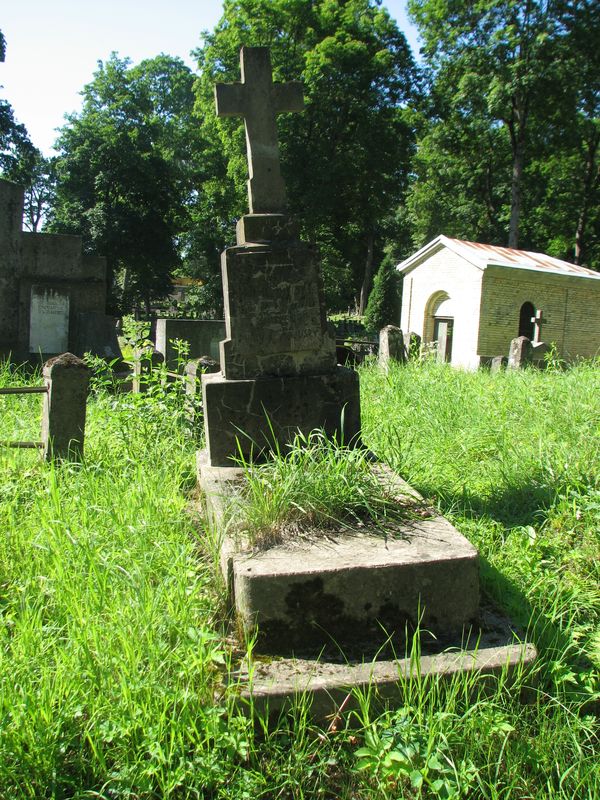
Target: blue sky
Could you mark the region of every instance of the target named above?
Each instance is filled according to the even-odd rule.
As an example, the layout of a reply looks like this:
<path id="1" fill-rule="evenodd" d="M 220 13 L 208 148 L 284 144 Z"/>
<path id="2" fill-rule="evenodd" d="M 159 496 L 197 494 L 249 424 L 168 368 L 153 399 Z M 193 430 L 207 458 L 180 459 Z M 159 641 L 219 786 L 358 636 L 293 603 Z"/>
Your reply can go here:
<path id="1" fill-rule="evenodd" d="M 196 68 L 188 53 L 200 44 L 202 31 L 213 29 L 221 14 L 221 0 L 80 0 L 5 0 L 0 15 L 0 27 L 7 41 L 6 61 L 0 64 L 0 95 L 11 103 L 18 120 L 26 125 L 33 143 L 48 155 L 56 136 L 55 129 L 63 124 L 64 114 L 80 109 L 79 91 L 91 80 L 99 60 L 106 60 L 112 51 L 131 58 L 134 63 L 162 52 L 182 57 L 190 67 Z M 406 18 L 405 0 L 384 0 L 384 4 L 405 32 L 414 52 L 418 52 L 416 32 Z"/>

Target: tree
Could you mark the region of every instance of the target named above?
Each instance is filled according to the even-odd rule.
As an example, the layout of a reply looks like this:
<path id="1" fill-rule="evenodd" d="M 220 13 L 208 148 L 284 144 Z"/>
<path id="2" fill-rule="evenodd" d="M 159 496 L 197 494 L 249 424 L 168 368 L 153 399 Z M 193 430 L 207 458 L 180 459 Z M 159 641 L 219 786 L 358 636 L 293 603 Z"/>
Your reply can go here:
<path id="1" fill-rule="evenodd" d="M 25 127 L 15 119 L 13 110 L 9 102 L 0 98 L 0 175 L 23 186 L 25 190 L 24 223 L 26 228 L 33 231 L 38 229 L 52 195 L 51 164 L 32 143 Z M 0 30 L 0 61 L 4 61 L 6 45 L 4 37 Z"/>
<path id="2" fill-rule="evenodd" d="M 393 260 L 386 256 L 382 262 L 376 275 L 366 310 L 364 322 L 366 330 L 370 332 L 378 332 L 388 324 L 397 324 L 398 316 L 398 280 Z"/>
<path id="3" fill-rule="evenodd" d="M 201 113 L 213 179 L 204 184 L 205 200 L 198 216 L 224 241 L 227 231 L 233 230 L 233 220 L 246 211 L 246 168 L 243 128 L 237 119 L 217 119 L 214 114 L 213 83 L 239 80 L 239 49 L 242 44 L 270 47 L 275 80 L 303 80 L 306 106 L 305 113 L 279 117 L 278 124 L 283 173 L 287 183 L 290 208 L 302 221 L 304 237 L 316 242 L 321 250 L 326 296 L 331 308 L 344 308 L 356 302 L 363 311 L 370 288 L 373 265 L 381 257 L 391 215 L 405 191 L 413 139 L 406 109 L 415 81 L 414 63 L 407 42 L 385 9 L 370 0 L 225 0 L 222 19 L 196 54 L 201 68 L 197 107 Z"/>
<path id="4" fill-rule="evenodd" d="M 518 247 L 522 204 L 523 179 L 529 151 L 531 120 L 535 114 L 537 125 L 544 118 L 546 110 L 560 99 L 565 85 L 559 79 L 561 72 L 560 48 L 555 47 L 565 33 L 562 4 L 553 0 L 482 0 L 476 3 L 469 3 L 462 0 L 409 0 L 409 10 L 425 43 L 424 50 L 428 65 L 445 90 L 454 113 L 465 116 L 481 115 L 488 120 L 488 129 L 500 124 L 508 136 L 511 155 L 510 210 L 508 226 L 508 246 Z"/>
<path id="5" fill-rule="evenodd" d="M 503 131 L 498 127 L 490 126 L 485 118 L 478 114 L 461 114 L 450 108 L 441 108 L 441 100 L 432 94 L 427 100 L 418 124 L 418 147 L 413 162 L 413 178 L 406 202 L 413 246 L 420 247 L 440 233 L 459 238 L 502 243 L 505 239 L 509 209 L 506 199 L 509 195 L 510 152 Z M 429 112 L 429 106 L 437 104 L 437 113 Z"/>
<path id="6" fill-rule="evenodd" d="M 60 154 L 56 161 L 57 189 L 49 226 L 53 231 L 83 233 L 85 248 L 107 256 L 111 306 L 123 312 L 142 302 L 148 310 L 152 301 L 166 295 L 170 289 L 169 275 L 182 261 L 182 235 L 188 224 L 188 207 L 197 192 L 194 169 L 199 149 L 198 126 L 193 117 L 193 75 L 180 59 L 161 55 L 132 67 L 130 61 L 113 54 L 106 63 L 99 62 L 93 81 L 84 88 L 82 113 L 71 115 L 60 133 L 57 145 Z"/>

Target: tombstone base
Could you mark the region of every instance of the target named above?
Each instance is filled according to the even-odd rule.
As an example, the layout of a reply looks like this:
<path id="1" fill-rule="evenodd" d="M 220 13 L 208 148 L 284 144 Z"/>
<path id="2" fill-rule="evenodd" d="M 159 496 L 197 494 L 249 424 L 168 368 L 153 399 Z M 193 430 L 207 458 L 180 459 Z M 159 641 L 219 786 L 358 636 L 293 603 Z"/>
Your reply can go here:
<path id="1" fill-rule="evenodd" d="M 360 711 L 360 695 L 368 695 L 376 708 L 397 708 L 407 702 L 407 684 L 412 680 L 422 680 L 428 677 L 449 683 L 460 674 L 469 673 L 474 696 L 496 691 L 499 676 L 503 675 L 509 684 L 538 658 L 536 648 L 513 631 L 510 621 L 491 612 L 482 614 L 482 629 L 471 631 L 471 636 L 457 639 L 453 647 L 439 648 L 438 652 L 422 653 L 416 658 L 408 652 L 392 659 L 348 660 L 341 658 L 336 663 L 318 659 L 246 659 L 231 677 L 239 693 L 241 708 L 276 724 L 282 713 L 304 704 L 313 721 L 330 724 L 336 718 L 352 720 L 352 712 Z"/>
<path id="2" fill-rule="evenodd" d="M 275 445 L 281 447 L 292 441 L 298 430 L 306 434 L 315 429 L 323 429 L 327 435 L 347 444 L 357 444 L 360 428 L 360 411 L 359 382 L 357 372 L 338 366 L 332 373 L 320 375 L 304 375 L 281 378 L 260 378 L 252 380 L 232 380 L 224 378 L 221 373 L 202 375 L 202 381 L 208 463 L 212 466 L 232 466 L 240 454 L 255 460 L 262 452 L 272 450 Z"/>

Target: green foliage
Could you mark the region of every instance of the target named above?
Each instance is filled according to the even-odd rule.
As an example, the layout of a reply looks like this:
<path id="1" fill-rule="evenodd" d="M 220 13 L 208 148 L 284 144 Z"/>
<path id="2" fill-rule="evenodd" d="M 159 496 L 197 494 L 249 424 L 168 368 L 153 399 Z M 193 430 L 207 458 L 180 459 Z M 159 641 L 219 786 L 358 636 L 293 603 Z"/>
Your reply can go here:
<path id="1" fill-rule="evenodd" d="M 111 307 L 125 311 L 141 304 L 147 309 L 154 299 L 165 296 L 170 290 L 170 272 L 180 265 L 182 256 L 177 237 L 186 229 L 188 207 L 194 200 L 196 191 L 194 166 L 202 151 L 193 117 L 192 74 L 181 60 L 162 55 L 146 60 L 135 66 L 113 54 L 106 63 L 100 62 L 93 81 L 84 88 L 83 112 L 71 115 L 60 133 L 57 145 L 60 153 L 56 166 L 58 178 L 57 194 L 50 220 L 50 228 L 55 231 L 83 234 L 85 248 L 107 257 Z"/>
<path id="2" fill-rule="evenodd" d="M 415 162 L 415 178 L 408 201 L 414 241 L 418 246 L 441 232 L 453 236 L 542 251 L 580 263 L 597 263 L 598 155 L 598 49 L 596 45 L 600 29 L 600 13 L 595 3 L 515 2 L 511 0 L 486 0 L 475 5 L 442 0 L 412 0 L 408 6 L 423 38 L 430 92 L 420 107 L 418 152 Z"/>
<path id="3" fill-rule="evenodd" d="M 405 708 L 367 727 L 364 736 L 364 745 L 356 751 L 357 769 L 372 773 L 375 779 L 388 791 L 399 790 L 403 787 L 419 796 L 425 791 L 427 797 L 448 798 L 459 798 L 467 795 L 475 780 L 477 771 L 472 762 L 462 762 L 457 766 L 451 761 L 447 739 L 432 741 L 432 730 L 427 731 L 412 717 L 409 709 Z M 445 717 L 446 713 L 440 710 L 439 715 Z"/>
<path id="4" fill-rule="evenodd" d="M 600 796 L 597 722 L 600 606 L 597 553 L 600 512 L 597 363 L 548 372 L 468 373 L 428 364 L 391 369 L 385 377 L 376 369 L 362 370 L 364 434 L 370 444 L 437 504 L 480 549 L 484 592 L 528 627 L 541 655 L 532 670 L 494 676 L 418 677 L 419 639 L 408 654 L 413 677 L 399 673 L 400 711 L 381 711 L 369 686 L 355 693 L 359 709 L 350 716 L 345 710 L 323 730 L 310 723 L 305 700 L 271 727 L 258 715 L 243 716 L 235 705 L 237 663 L 222 630 L 224 589 L 216 585 L 203 522 L 186 514 L 194 479 L 195 445 L 175 413 L 159 396 L 110 395 L 100 390 L 89 402 L 85 463 L 54 468 L 33 453 L 0 449 L 0 522 L 4 532 L 0 543 L 0 796 L 22 800 L 35 797 L 177 798 L 324 797 L 363 800 L 409 797 L 553 798 L 568 800 Z M 36 438 L 41 400 L 33 396 L 1 397 L 0 439 Z M 40 376 L 5 364 L 0 367 L 0 385 L 36 383 Z"/>
<path id="5" fill-rule="evenodd" d="M 385 258 L 381 265 L 376 276 L 365 313 L 365 327 L 368 332 L 378 332 L 386 325 L 398 323 L 399 313 L 398 281 L 394 265 L 390 258 Z"/>
<path id="6" fill-rule="evenodd" d="M 323 432 L 317 430 L 306 435 L 298 434 L 284 450 L 277 447 L 274 455 L 264 464 L 255 464 L 240 458 L 239 464 L 244 468 L 245 485 L 241 503 L 232 509 L 234 526 L 256 546 L 268 546 L 307 530 L 333 526 L 362 526 L 367 521 L 383 523 L 386 518 L 395 519 L 410 512 L 409 508 L 400 504 L 384 481 L 373 472 L 371 458 L 362 448 L 349 447 L 327 438 Z"/>
<path id="7" fill-rule="evenodd" d="M 401 199 L 405 190 L 413 137 L 405 109 L 414 87 L 414 63 L 405 39 L 385 9 L 370 0 L 352 0 L 342 3 L 325 0 L 227 0 L 221 21 L 197 52 L 201 74 L 199 81 L 197 107 L 203 119 L 203 132 L 207 142 L 206 165 L 210 178 L 204 185 L 206 196 L 198 227 L 199 234 L 223 240 L 232 235 L 234 219 L 245 212 L 247 171 L 243 127 L 239 119 L 217 119 L 214 114 L 213 83 L 239 80 L 239 49 L 241 45 L 269 45 L 275 80 L 302 80 L 305 88 L 306 112 L 280 117 L 278 124 L 283 173 L 287 183 L 290 209 L 302 220 L 303 234 L 321 248 L 327 302 L 333 310 L 354 306 L 373 259 L 380 260 L 390 212 Z"/>
<path id="8" fill-rule="evenodd" d="M 581 657 L 600 622 L 597 564 L 589 554 L 599 546 L 598 531 L 573 497 L 596 498 L 600 480 L 597 469 L 600 452 L 596 400 L 600 380 L 597 363 L 591 362 L 563 370 L 493 373 L 467 373 L 431 363 L 413 364 L 392 371 L 386 378 L 370 371 L 363 372 L 363 388 L 369 401 L 363 405 L 363 428 L 365 439 L 375 452 L 403 474 L 423 495 L 435 498 L 439 506 L 478 547 L 488 566 L 484 571 L 485 589 L 526 625 L 538 614 L 546 614 L 547 624 L 564 614 L 562 647 Z M 571 548 L 560 541 L 577 543 L 577 568 L 571 569 Z M 550 636 L 549 627 L 541 641 Z"/>

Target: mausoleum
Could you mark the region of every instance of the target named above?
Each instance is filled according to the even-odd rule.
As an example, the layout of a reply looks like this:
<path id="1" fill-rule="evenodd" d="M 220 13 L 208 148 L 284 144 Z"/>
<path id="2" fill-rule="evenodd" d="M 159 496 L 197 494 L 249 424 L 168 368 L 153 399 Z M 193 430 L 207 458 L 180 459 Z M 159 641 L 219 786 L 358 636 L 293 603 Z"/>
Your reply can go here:
<path id="1" fill-rule="evenodd" d="M 511 340 L 519 336 L 526 336 L 535 342 L 553 343 L 563 358 L 592 357 L 600 353 L 600 273 L 544 254 L 464 241 L 440 235 L 396 267 L 403 276 L 401 327 L 405 333 L 412 332 L 422 337 L 423 344 L 435 347 L 440 360 L 465 368 L 476 368 L 496 356 L 508 356 Z"/>
<path id="2" fill-rule="evenodd" d="M 11 356 L 14 361 L 43 359 L 67 351 L 81 355 L 88 351 L 111 359 L 120 355 L 112 318 L 105 316 L 107 286 L 106 279 L 106 260 L 102 257 L 85 254 L 82 249 L 82 238 L 76 235 L 33 233 L 22 230 L 24 189 L 20 186 L 5 180 L 0 180 L 0 356 Z"/>

